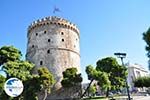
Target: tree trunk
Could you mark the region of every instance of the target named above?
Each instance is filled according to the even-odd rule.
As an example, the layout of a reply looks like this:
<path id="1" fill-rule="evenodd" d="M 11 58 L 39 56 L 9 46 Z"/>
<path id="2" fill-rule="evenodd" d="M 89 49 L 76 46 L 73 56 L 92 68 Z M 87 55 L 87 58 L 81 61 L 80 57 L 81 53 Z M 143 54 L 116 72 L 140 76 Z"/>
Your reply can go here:
<path id="1" fill-rule="evenodd" d="M 109 88 L 107 88 L 106 95 L 107 98 L 109 95 Z"/>
<path id="2" fill-rule="evenodd" d="M 92 79 L 89 84 L 85 91 L 84 92 L 81 96 L 82 99 L 83 97 L 87 92 L 89 89 L 91 85 L 94 80 L 95 79 Z"/>
<path id="3" fill-rule="evenodd" d="M 47 96 L 47 90 L 48 89 L 44 90 L 44 96 L 43 100 L 46 100 Z"/>

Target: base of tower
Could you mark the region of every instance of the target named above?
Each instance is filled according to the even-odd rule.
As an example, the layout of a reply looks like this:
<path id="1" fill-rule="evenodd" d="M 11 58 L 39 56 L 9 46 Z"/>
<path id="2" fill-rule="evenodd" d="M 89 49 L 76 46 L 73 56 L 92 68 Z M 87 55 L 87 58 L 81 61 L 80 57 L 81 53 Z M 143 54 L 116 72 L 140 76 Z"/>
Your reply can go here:
<path id="1" fill-rule="evenodd" d="M 75 87 L 67 88 L 60 88 L 60 89 L 56 91 L 52 91 L 52 93 L 48 95 L 47 99 L 45 100 L 79 100 L 81 96 L 81 86 L 73 86 Z"/>

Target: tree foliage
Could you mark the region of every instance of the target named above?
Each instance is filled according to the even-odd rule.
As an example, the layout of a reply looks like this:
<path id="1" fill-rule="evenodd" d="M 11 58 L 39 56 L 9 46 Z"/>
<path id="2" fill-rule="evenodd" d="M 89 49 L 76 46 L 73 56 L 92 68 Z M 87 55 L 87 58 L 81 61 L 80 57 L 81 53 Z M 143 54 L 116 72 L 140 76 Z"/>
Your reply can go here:
<path id="1" fill-rule="evenodd" d="M 0 48 L 0 65 L 1 65 L 9 61 L 13 61 L 20 60 L 20 59 L 22 55 L 20 51 L 14 47 L 12 46 L 4 46 Z"/>
<path id="2" fill-rule="evenodd" d="M 4 89 L 4 85 L 6 78 L 1 75 L 0 76 L 0 96 L 4 91 L 3 92 Z"/>
<path id="3" fill-rule="evenodd" d="M 34 67 L 34 64 L 30 63 L 27 61 L 25 61 L 21 60 L 21 52 L 19 50 L 12 46 L 5 46 L 1 48 L 0 49 L 0 63 L 2 67 L 2 69 L 6 72 L 7 76 L 8 77 L 4 78 L 0 76 L 0 90 L 1 88 L 0 95 L 0 100 L 34 100 L 38 100 L 37 94 L 44 89 L 45 95 L 43 99 L 44 100 L 45 100 L 47 96 L 47 93 L 50 93 L 50 87 L 55 83 L 53 75 L 50 73 L 46 67 L 40 67 L 38 70 L 38 74 L 34 75 L 33 73 L 32 75 L 32 71 Z M 24 90 L 22 94 L 18 97 L 13 98 L 6 95 L 3 88 L 1 87 L 4 85 L 4 81 L 12 77 L 15 77 L 21 79 L 24 85 Z"/>
<path id="4" fill-rule="evenodd" d="M 89 80 L 91 80 L 91 81 L 88 86 L 84 93 L 83 93 L 81 97 L 82 97 L 87 93 L 90 88 L 92 83 L 94 80 L 98 82 L 98 86 L 99 85 L 104 89 L 105 89 L 110 87 L 110 83 L 107 73 L 100 71 L 99 71 L 95 69 L 94 68 L 92 65 L 88 65 L 86 68 L 86 72 Z"/>
<path id="5" fill-rule="evenodd" d="M 40 81 L 42 89 L 46 90 L 44 89 L 46 89 L 49 94 L 50 92 L 51 91 L 49 87 L 51 87 L 55 82 L 53 75 L 52 75 L 46 67 L 42 67 L 38 69 L 39 81 L 40 79 L 41 83 Z"/>
<path id="6" fill-rule="evenodd" d="M 147 31 L 143 33 L 143 39 L 146 43 L 145 50 L 146 48 L 148 59 L 149 57 L 149 71 L 150 69 L 150 29 L 149 27 Z"/>
<path id="7" fill-rule="evenodd" d="M 95 80 L 97 81 L 99 86 L 104 90 L 107 90 L 106 96 L 108 96 L 109 90 L 118 90 L 123 87 L 125 86 L 125 79 L 127 75 L 127 71 L 126 71 L 127 69 L 123 66 L 119 65 L 115 58 L 111 57 L 107 57 L 97 61 L 96 65 L 97 65 L 95 70 L 94 67 L 90 65 L 86 67 L 86 72 L 88 76 L 88 79 L 92 81 L 90 83 L 86 90 L 82 96 L 84 96 L 84 95 L 92 83 L 94 79 Z"/>
<path id="8" fill-rule="evenodd" d="M 79 85 L 80 83 L 81 85 L 82 79 L 81 74 L 77 74 L 77 69 L 75 68 L 70 68 L 66 69 L 63 73 L 63 81 L 62 79 L 61 83 L 64 88 L 66 88 Z"/>
<path id="9" fill-rule="evenodd" d="M 92 84 L 88 90 L 88 91 L 93 97 L 95 95 L 97 88 L 96 90 L 96 85 L 94 84 L 93 86 Z"/>
<path id="10" fill-rule="evenodd" d="M 6 72 L 8 77 L 6 78 L 12 77 L 16 77 L 22 80 L 23 81 L 25 81 L 31 77 L 31 70 L 33 69 L 34 65 L 35 64 L 30 63 L 27 61 L 9 61 L 2 66 L 5 71 Z"/>
<path id="11" fill-rule="evenodd" d="M 97 65 L 96 69 L 97 71 L 101 71 L 107 73 L 109 78 L 109 80 L 111 83 L 111 89 L 119 89 L 125 86 L 125 79 L 127 75 L 127 69 L 123 66 L 119 65 L 115 58 L 111 57 L 106 57 L 108 58 L 104 58 L 98 61 L 97 60 Z"/>
<path id="12" fill-rule="evenodd" d="M 141 88 L 144 87 L 150 87 L 150 77 L 148 76 L 146 77 L 141 77 L 137 78 L 134 82 L 134 86 L 137 87 Z"/>
<path id="13" fill-rule="evenodd" d="M 109 87 L 110 85 L 110 81 L 109 81 L 107 73 L 100 71 L 99 71 L 95 69 L 90 65 L 86 67 L 86 72 L 88 76 L 88 79 L 91 80 L 96 80 L 99 84 L 101 87 L 106 88 L 104 87 Z"/>

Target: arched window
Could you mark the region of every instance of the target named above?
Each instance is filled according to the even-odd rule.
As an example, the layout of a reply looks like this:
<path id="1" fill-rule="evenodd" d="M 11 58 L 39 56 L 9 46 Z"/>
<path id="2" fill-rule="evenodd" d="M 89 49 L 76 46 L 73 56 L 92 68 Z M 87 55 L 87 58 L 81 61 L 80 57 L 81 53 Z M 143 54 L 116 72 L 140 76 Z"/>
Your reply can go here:
<path id="1" fill-rule="evenodd" d="M 32 45 L 32 48 L 34 48 L 34 45 Z"/>
<path id="2" fill-rule="evenodd" d="M 46 34 L 46 31 L 44 31 L 44 34 Z"/>
<path id="3" fill-rule="evenodd" d="M 40 65 L 43 65 L 43 61 L 40 61 Z"/>
<path id="4" fill-rule="evenodd" d="M 50 52 L 50 50 L 47 50 L 48 55 Z"/>
<path id="5" fill-rule="evenodd" d="M 51 39 L 48 39 L 48 42 L 51 42 Z"/>

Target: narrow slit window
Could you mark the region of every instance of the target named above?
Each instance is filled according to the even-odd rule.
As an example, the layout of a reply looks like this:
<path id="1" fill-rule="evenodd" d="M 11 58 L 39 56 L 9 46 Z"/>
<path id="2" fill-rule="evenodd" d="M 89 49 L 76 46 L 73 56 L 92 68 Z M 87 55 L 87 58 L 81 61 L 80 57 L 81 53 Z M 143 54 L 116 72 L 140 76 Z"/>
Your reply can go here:
<path id="1" fill-rule="evenodd" d="M 36 33 L 36 36 L 38 36 L 38 33 Z"/>
<path id="2" fill-rule="evenodd" d="M 48 42 L 51 42 L 51 39 L 48 39 Z"/>
<path id="3" fill-rule="evenodd" d="M 34 48 L 34 45 L 32 45 L 32 48 Z"/>
<path id="4" fill-rule="evenodd" d="M 46 34 L 46 31 L 44 31 L 44 34 Z"/>
<path id="5" fill-rule="evenodd" d="M 62 39 L 62 42 L 64 42 L 64 39 Z"/>
<path id="6" fill-rule="evenodd" d="M 50 50 L 47 50 L 48 55 L 50 52 Z"/>
<path id="7" fill-rule="evenodd" d="M 40 61 L 40 65 L 43 65 L 43 61 Z"/>

